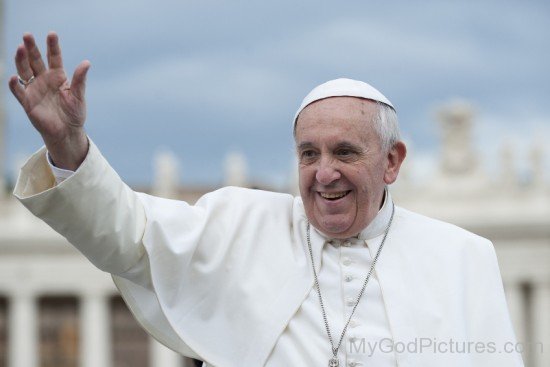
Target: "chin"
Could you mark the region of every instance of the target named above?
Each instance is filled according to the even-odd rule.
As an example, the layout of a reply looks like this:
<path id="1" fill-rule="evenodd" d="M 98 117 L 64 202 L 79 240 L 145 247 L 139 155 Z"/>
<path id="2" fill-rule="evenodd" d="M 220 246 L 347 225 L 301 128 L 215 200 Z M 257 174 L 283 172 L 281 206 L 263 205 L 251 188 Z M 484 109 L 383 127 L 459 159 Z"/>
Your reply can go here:
<path id="1" fill-rule="evenodd" d="M 354 234 L 350 234 L 352 231 L 352 225 L 341 223 L 326 223 L 317 227 L 319 229 L 326 235 L 332 238 L 341 239 L 347 238 L 352 236 Z"/>

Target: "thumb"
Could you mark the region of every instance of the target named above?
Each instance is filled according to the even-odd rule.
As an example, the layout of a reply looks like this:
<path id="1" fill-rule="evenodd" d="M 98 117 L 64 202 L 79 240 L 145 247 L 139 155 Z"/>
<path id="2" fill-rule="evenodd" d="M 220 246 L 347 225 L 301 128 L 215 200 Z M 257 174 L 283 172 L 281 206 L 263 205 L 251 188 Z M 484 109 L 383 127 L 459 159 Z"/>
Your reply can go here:
<path id="1" fill-rule="evenodd" d="M 73 76 L 70 87 L 71 91 L 76 98 L 82 101 L 84 98 L 85 94 L 86 76 L 88 71 L 92 64 L 87 60 L 80 63 L 75 70 Z"/>

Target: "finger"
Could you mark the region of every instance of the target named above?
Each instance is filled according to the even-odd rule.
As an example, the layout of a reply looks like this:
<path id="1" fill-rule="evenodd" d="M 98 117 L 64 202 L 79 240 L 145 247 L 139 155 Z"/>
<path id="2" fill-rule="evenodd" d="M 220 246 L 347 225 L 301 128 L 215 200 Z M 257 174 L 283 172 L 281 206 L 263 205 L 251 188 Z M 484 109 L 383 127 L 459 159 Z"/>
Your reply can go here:
<path id="1" fill-rule="evenodd" d="M 23 37 L 24 44 L 27 51 L 28 58 L 30 66 L 35 76 L 37 76 L 45 70 L 45 66 L 42 57 L 38 48 L 36 45 L 33 35 L 29 33 L 25 33 Z"/>
<path id="2" fill-rule="evenodd" d="M 88 71 L 91 66 L 90 62 L 87 59 L 78 65 L 73 75 L 70 87 L 70 89 L 73 94 L 77 99 L 82 100 L 84 99 L 85 93 L 86 76 Z"/>
<path id="3" fill-rule="evenodd" d="M 49 32 L 47 38 L 47 52 L 48 66 L 52 69 L 63 68 L 63 64 L 62 57 L 57 34 L 54 32 Z"/>
<path id="4" fill-rule="evenodd" d="M 16 76 L 12 76 L 9 80 L 9 87 L 13 95 L 14 95 L 21 105 L 23 105 L 24 97 L 24 88 L 20 85 L 19 84 L 18 77 Z"/>
<path id="5" fill-rule="evenodd" d="M 20 45 L 17 49 L 15 57 L 15 62 L 17 71 L 19 76 L 24 80 L 29 80 L 33 76 L 33 72 L 31 68 L 29 63 L 27 51 L 24 45 Z"/>

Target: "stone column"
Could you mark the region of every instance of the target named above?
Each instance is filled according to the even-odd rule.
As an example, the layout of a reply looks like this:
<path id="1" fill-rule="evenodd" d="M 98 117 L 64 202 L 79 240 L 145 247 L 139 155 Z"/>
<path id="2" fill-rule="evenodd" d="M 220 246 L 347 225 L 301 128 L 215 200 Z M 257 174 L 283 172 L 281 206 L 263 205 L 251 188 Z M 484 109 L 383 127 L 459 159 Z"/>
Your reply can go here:
<path id="1" fill-rule="evenodd" d="M 529 346 L 534 367 L 545 367 L 550 366 L 550 281 L 535 283 L 533 289 L 532 307 L 533 323 L 533 343 Z"/>
<path id="2" fill-rule="evenodd" d="M 149 341 L 150 347 L 150 357 L 149 366 L 175 367 L 181 367 L 182 363 L 182 356 L 178 354 L 170 349 L 166 347 L 154 339 L 155 338 L 150 337 Z"/>
<path id="3" fill-rule="evenodd" d="M 518 282 L 512 282 L 505 284 L 505 290 L 507 302 L 513 325 L 517 341 L 520 342 L 525 342 L 527 337 L 526 332 L 526 313 L 525 296 L 520 283 Z"/>
<path id="4" fill-rule="evenodd" d="M 176 198 L 178 193 L 179 181 L 179 170 L 177 158 L 173 153 L 166 151 L 162 152 L 155 153 L 155 163 L 154 167 L 155 173 L 153 187 L 153 193 L 154 195 L 166 198 Z"/>
<path id="5" fill-rule="evenodd" d="M 247 164 L 245 156 L 239 152 L 235 151 L 227 154 L 225 158 L 224 165 L 224 186 L 230 186 L 247 187 L 248 183 L 247 174 Z"/>
<path id="6" fill-rule="evenodd" d="M 98 366 L 107 367 L 111 366 L 111 343 L 109 307 L 108 299 L 105 295 L 99 294 L 84 294 L 80 300 L 81 304 L 80 318 L 81 322 L 80 354 L 81 366 L 86 367 L 96 367 Z"/>
<path id="7" fill-rule="evenodd" d="M 31 294 L 15 294 L 11 299 L 9 307 L 9 324 L 8 353 L 9 357 L 8 362 L 8 367 L 19 367 L 23 366 L 34 367 L 38 366 L 38 355 L 39 351 L 38 344 L 38 324 L 36 300 Z"/>

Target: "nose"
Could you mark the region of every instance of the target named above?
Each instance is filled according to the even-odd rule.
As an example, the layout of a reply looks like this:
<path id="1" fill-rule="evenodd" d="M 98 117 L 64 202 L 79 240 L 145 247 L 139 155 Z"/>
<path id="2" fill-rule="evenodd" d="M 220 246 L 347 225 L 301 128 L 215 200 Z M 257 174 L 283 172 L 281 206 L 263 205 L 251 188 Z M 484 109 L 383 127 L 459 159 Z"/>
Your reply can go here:
<path id="1" fill-rule="evenodd" d="M 335 162 L 329 159 L 323 158 L 319 161 L 319 165 L 316 174 L 316 181 L 323 185 L 328 185 L 339 179 L 341 175 L 339 171 L 335 166 Z"/>

